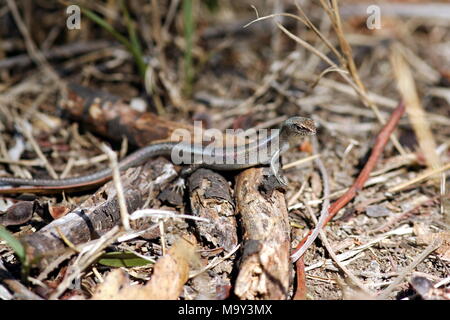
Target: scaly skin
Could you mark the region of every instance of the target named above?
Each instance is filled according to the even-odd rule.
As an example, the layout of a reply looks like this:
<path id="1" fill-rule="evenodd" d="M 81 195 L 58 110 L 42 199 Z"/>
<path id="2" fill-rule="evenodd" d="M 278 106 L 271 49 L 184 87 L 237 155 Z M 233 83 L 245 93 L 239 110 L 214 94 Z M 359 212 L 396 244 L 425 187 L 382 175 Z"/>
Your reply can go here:
<path id="1" fill-rule="evenodd" d="M 165 142 L 151 145 L 142 148 L 129 155 L 119 162 L 119 170 L 123 171 L 127 169 L 141 164 L 153 157 L 160 156 L 171 156 L 173 151 L 181 151 L 193 156 L 198 155 L 202 157 L 203 161 L 202 163 L 192 165 L 192 168 L 204 167 L 217 170 L 238 170 L 247 168 L 262 164 L 266 164 L 270 163 L 272 171 L 280 183 L 285 184 L 279 173 L 279 168 L 277 165 L 279 156 L 288 149 L 291 141 L 296 137 L 301 136 L 314 135 L 316 132 L 316 127 L 311 119 L 299 117 L 291 117 L 282 123 L 280 130 L 268 137 L 259 141 L 237 147 L 232 151 L 221 148 L 214 148 L 208 149 L 200 146 L 194 146 L 189 144 L 183 145 L 176 142 Z M 62 179 L 25 179 L 4 177 L 0 178 L 0 186 L 22 187 L 7 189 L 0 189 L 0 193 L 25 192 L 33 192 L 41 190 L 45 190 L 49 191 L 77 189 L 99 184 L 111 179 L 111 168 L 108 168 L 86 175 Z M 265 156 L 242 163 L 226 163 L 223 159 L 249 159 L 251 154 L 265 149 L 269 146 L 269 153 Z M 222 161 L 213 161 L 218 159 L 222 159 Z"/>

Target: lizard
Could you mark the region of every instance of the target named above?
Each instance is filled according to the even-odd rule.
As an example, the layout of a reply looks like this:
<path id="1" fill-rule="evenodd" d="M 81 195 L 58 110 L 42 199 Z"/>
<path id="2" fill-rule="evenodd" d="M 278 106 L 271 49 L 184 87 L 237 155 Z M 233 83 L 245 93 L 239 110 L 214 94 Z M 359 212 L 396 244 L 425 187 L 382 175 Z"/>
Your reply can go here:
<path id="1" fill-rule="evenodd" d="M 280 155 L 287 151 L 291 145 L 295 142 L 295 138 L 316 134 L 316 127 L 313 120 L 303 117 L 289 117 L 282 123 L 279 130 L 267 137 L 232 149 L 214 148 L 207 149 L 202 146 L 172 142 L 163 142 L 149 145 L 139 149 L 122 159 L 118 165 L 120 171 L 145 163 L 148 159 L 158 156 L 171 156 L 175 152 L 184 152 L 190 155 L 199 155 L 203 161 L 192 165 L 185 170 L 184 174 L 190 173 L 199 167 L 203 167 L 221 171 L 238 170 L 256 166 L 269 164 L 272 173 L 280 184 L 287 185 L 280 173 L 278 162 Z M 0 177 L 0 193 L 37 192 L 50 192 L 77 189 L 100 184 L 110 180 L 112 176 L 112 171 L 109 167 L 89 174 L 61 179 L 28 179 L 9 177 Z M 248 161 L 233 163 L 226 161 L 215 161 L 215 159 L 250 159 L 250 153 L 257 152 L 265 148 L 270 149 L 270 153 L 253 161 Z"/>

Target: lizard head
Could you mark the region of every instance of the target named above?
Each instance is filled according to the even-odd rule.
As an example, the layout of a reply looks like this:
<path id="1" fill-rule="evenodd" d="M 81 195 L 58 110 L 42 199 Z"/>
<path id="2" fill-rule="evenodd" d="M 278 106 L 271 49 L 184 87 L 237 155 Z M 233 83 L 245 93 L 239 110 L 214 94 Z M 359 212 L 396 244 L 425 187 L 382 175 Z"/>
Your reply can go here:
<path id="1" fill-rule="evenodd" d="M 299 136 L 308 136 L 316 134 L 316 127 L 313 120 L 308 118 L 300 117 L 292 117 L 283 122 L 282 130 L 284 130 L 288 137 Z"/>

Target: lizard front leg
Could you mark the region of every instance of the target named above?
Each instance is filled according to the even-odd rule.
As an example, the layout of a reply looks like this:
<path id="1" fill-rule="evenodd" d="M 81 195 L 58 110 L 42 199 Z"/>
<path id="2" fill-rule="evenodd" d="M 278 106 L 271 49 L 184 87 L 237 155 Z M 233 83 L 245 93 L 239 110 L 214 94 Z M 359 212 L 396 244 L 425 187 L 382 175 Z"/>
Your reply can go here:
<path id="1" fill-rule="evenodd" d="M 285 186 L 289 185 L 288 184 L 285 178 L 282 176 L 279 158 L 280 158 L 280 152 L 278 149 L 272 156 L 271 160 L 270 161 L 270 168 L 272 173 L 280 184 L 280 185 Z"/>

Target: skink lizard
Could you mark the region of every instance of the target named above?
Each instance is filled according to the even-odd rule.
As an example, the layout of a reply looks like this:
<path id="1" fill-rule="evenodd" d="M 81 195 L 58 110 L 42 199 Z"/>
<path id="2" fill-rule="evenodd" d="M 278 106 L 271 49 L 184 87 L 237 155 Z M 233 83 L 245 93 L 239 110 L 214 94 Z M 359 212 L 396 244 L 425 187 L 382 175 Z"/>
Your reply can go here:
<path id="1" fill-rule="evenodd" d="M 297 117 L 291 117 L 283 122 L 279 130 L 264 139 L 244 145 L 236 147 L 232 150 L 219 148 L 213 148 L 209 149 L 202 146 L 197 146 L 189 144 L 181 144 L 178 142 L 166 142 L 154 144 L 144 147 L 132 153 L 119 162 L 119 170 L 124 170 L 141 164 L 153 157 L 160 156 L 171 156 L 173 151 L 186 153 L 193 156 L 200 155 L 203 161 L 192 165 L 191 169 L 202 167 L 219 170 L 238 170 L 247 168 L 262 164 L 270 164 L 271 170 L 279 182 L 285 185 L 286 184 L 279 171 L 278 160 L 280 155 L 288 149 L 290 145 L 294 142 L 293 138 L 301 136 L 313 135 L 317 132 L 313 121 L 309 118 Z M 28 179 L 4 177 L 0 177 L 0 186 L 10 186 L 15 187 L 22 186 L 19 188 L 11 188 L 19 192 L 46 190 L 67 190 L 96 185 L 111 179 L 111 168 L 107 168 L 90 174 L 75 177 L 60 179 Z M 224 159 L 249 159 L 251 152 L 259 153 L 262 149 L 270 151 L 266 157 L 259 157 L 253 161 L 247 161 L 234 163 L 230 163 L 226 161 L 214 161 L 221 158 Z M 11 193 L 6 189 L 0 189 L 0 193 Z"/>

